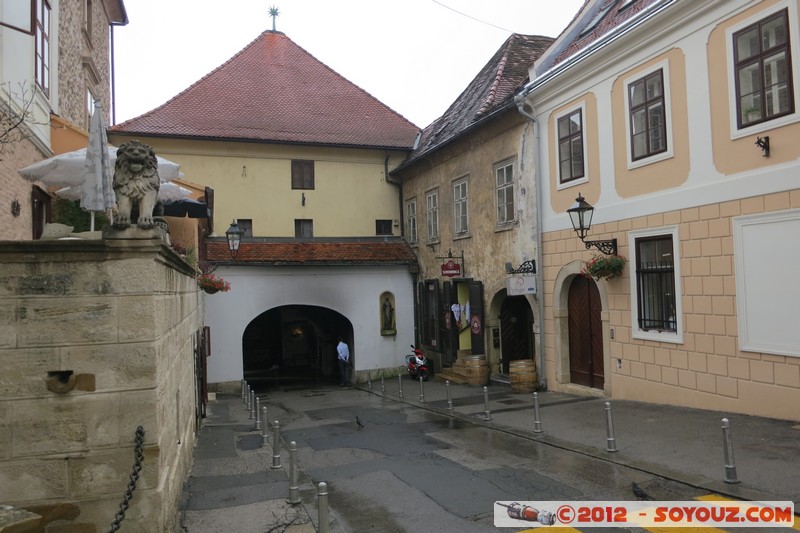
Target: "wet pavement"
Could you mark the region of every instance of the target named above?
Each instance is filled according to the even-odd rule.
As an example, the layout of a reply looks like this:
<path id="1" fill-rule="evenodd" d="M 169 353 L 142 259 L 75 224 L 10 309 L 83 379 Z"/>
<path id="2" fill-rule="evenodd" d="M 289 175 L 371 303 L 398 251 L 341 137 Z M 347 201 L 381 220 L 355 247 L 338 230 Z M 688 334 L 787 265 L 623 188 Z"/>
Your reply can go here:
<path id="1" fill-rule="evenodd" d="M 314 532 L 318 526 L 318 481 L 329 481 L 330 531 L 494 531 L 491 503 L 497 500 L 633 500 L 629 485 L 633 480 L 658 500 L 690 499 L 710 493 L 741 500 L 791 500 L 800 508 L 800 423 L 626 401 L 609 402 L 615 440 L 608 441 L 606 399 L 551 392 L 538 392 L 539 424 L 535 418 L 532 394 L 514 394 L 507 385 L 493 384 L 486 388 L 429 381 L 423 385 L 404 379 L 402 399 L 398 379 L 353 387 L 274 388 L 257 394 L 268 409 L 268 420 L 279 420 L 283 444 L 276 469 L 271 437 L 263 439 L 240 396 L 219 396 L 211 404 L 199 435 L 194 464 L 181 501 L 180 531 L 192 533 L 269 531 Z M 721 418 L 730 419 L 737 483 L 726 483 Z M 297 443 L 299 504 L 287 504 L 289 459 L 285 447 L 291 440 Z"/>

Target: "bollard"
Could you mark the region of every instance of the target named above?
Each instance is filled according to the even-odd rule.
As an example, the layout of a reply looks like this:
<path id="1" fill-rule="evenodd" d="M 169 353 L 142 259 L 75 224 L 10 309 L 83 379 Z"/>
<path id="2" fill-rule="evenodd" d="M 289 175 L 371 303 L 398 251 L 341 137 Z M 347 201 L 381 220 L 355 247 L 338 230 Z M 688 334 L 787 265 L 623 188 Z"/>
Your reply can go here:
<path id="1" fill-rule="evenodd" d="M 723 441 L 724 449 L 724 462 L 725 476 L 723 481 L 726 483 L 733 484 L 738 483 L 736 468 L 735 464 L 732 437 L 729 420 L 723 417 L 722 422 Z"/>
<path id="2" fill-rule="evenodd" d="M 484 407 L 485 405 L 484 420 L 486 421 L 490 421 L 491 419 L 491 414 L 489 408 L 489 404 L 488 387 L 484 385 L 483 389 L 484 393 Z"/>
<path id="3" fill-rule="evenodd" d="M 330 531 L 327 484 L 324 482 L 320 482 L 318 486 L 318 513 L 319 517 L 318 532 L 321 533 L 329 533 Z"/>
<path id="4" fill-rule="evenodd" d="M 291 441 L 288 448 L 289 454 L 289 468 L 290 472 L 289 477 L 289 496 L 286 502 L 293 505 L 300 503 L 298 481 L 296 452 L 297 450 L 295 441 Z"/>
<path id="5" fill-rule="evenodd" d="M 250 410 L 249 417 L 251 420 L 255 418 L 255 391 L 251 389 L 251 396 L 250 401 L 248 405 Z"/>
<path id="6" fill-rule="evenodd" d="M 541 433 L 542 431 L 540 418 L 538 397 L 538 393 L 534 391 L 533 395 L 534 411 L 534 424 L 533 433 Z"/>
<path id="7" fill-rule="evenodd" d="M 267 410 L 267 406 L 262 406 L 261 410 L 262 430 L 262 440 L 261 447 L 266 447 L 268 444 L 268 433 L 269 435 L 268 429 Z"/>
<path id="8" fill-rule="evenodd" d="M 368 381 L 367 379 L 368 389 L 370 391 L 372 391 L 371 379 L 369 375 L 368 376 Z"/>
<path id="9" fill-rule="evenodd" d="M 255 419 L 255 429 L 256 431 L 261 430 L 261 417 L 259 416 L 261 412 L 260 402 L 260 398 L 256 396 Z"/>
<path id="10" fill-rule="evenodd" d="M 611 402 L 605 402 L 605 406 L 607 426 L 607 452 L 616 452 L 618 451 L 615 440 L 614 433 L 611 406 Z"/>
<path id="11" fill-rule="evenodd" d="M 247 388 L 245 402 L 244 400 L 245 408 L 249 411 L 251 408 L 250 404 L 251 398 L 251 393 L 252 391 L 250 385 L 248 385 Z"/>
<path id="12" fill-rule="evenodd" d="M 398 394 L 399 398 L 403 398 L 403 391 L 402 378 L 402 374 L 400 374 L 398 375 L 399 387 L 399 392 Z"/>
<path id="13" fill-rule="evenodd" d="M 385 389 L 384 376 L 381 376 L 381 393 L 384 394 L 385 394 Z"/>
<path id="14" fill-rule="evenodd" d="M 246 389 L 246 383 L 244 379 L 242 379 L 241 382 L 241 396 L 243 400 L 244 400 Z"/>
<path id="15" fill-rule="evenodd" d="M 447 406 L 448 405 L 447 409 L 451 411 L 453 410 L 453 404 L 451 396 L 450 387 L 450 381 L 446 379 Z"/>
<path id="16" fill-rule="evenodd" d="M 425 403 L 424 397 L 423 378 L 421 377 L 419 378 L 420 390 L 420 401 L 421 403 Z"/>
<path id="17" fill-rule="evenodd" d="M 282 468 L 280 450 L 280 424 L 278 420 L 275 420 L 273 424 L 273 444 L 272 469 L 278 469 Z"/>

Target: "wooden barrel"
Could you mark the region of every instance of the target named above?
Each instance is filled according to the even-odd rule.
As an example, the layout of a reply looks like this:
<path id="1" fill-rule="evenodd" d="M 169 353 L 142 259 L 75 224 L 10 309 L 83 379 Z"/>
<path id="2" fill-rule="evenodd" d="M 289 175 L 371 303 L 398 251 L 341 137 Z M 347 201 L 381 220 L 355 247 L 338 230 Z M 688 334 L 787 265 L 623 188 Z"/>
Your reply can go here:
<path id="1" fill-rule="evenodd" d="M 485 385 L 488 383 L 489 369 L 484 355 L 473 355 L 465 357 L 465 363 L 467 382 L 470 385 Z"/>
<path id="2" fill-rule="evenodd" d="M 509 374 L 511 388 L 513 392 L 522 393 L 535 392 L 538 379 L 538 376 L 533 359 L 523 359 L 510 361 Z"/>

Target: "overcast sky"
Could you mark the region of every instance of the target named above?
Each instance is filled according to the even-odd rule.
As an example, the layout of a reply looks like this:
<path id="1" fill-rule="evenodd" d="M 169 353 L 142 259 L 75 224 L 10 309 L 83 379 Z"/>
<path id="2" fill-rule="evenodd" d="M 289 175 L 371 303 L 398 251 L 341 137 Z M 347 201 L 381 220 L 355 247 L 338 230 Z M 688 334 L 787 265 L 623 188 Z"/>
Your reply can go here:
<path id="1" fill-rule="evenodd" d="M 175 0 L 124 0 L 130 24 L 114 29 L 116 94 L 116 122 L 120 123 L 158 107 L 228 60 L 265 31 L 272 29 L 271 6 L 278 7 L 275 27 L 315 57 L 420 127 L 425 127 L 443 113 L 492 56 L 511 32 L 556 37 L 572 19 L 585 0 Z"/>

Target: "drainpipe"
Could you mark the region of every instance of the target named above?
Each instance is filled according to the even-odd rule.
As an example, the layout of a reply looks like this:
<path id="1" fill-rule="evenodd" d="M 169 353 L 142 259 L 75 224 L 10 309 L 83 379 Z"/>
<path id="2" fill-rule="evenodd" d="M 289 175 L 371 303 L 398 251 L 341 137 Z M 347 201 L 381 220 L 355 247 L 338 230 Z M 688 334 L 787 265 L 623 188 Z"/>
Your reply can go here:
<path id="1" fill-rule="evenodd" d="M 534 115 L 534 111 L 531 105 L 526 102 L 526 97 L 519 93 L 514 99 L 520 114 L 531 120 L 534 131 L 534 177 L 535 191 L 537 250 L 536 254 L 537 270 L 536 274 L 537 292 L 536 296 L 539 319 L 539 338 L 538 347 L 540 376 L 539 381 L 539 390 L 547 390 L 547 382 L 545 367 L 544 316 L 544 301 L 542 293 L 543 288 L 542 237 L 542 202 L 541 195 L 540 144 L 539 124 Z"/>

